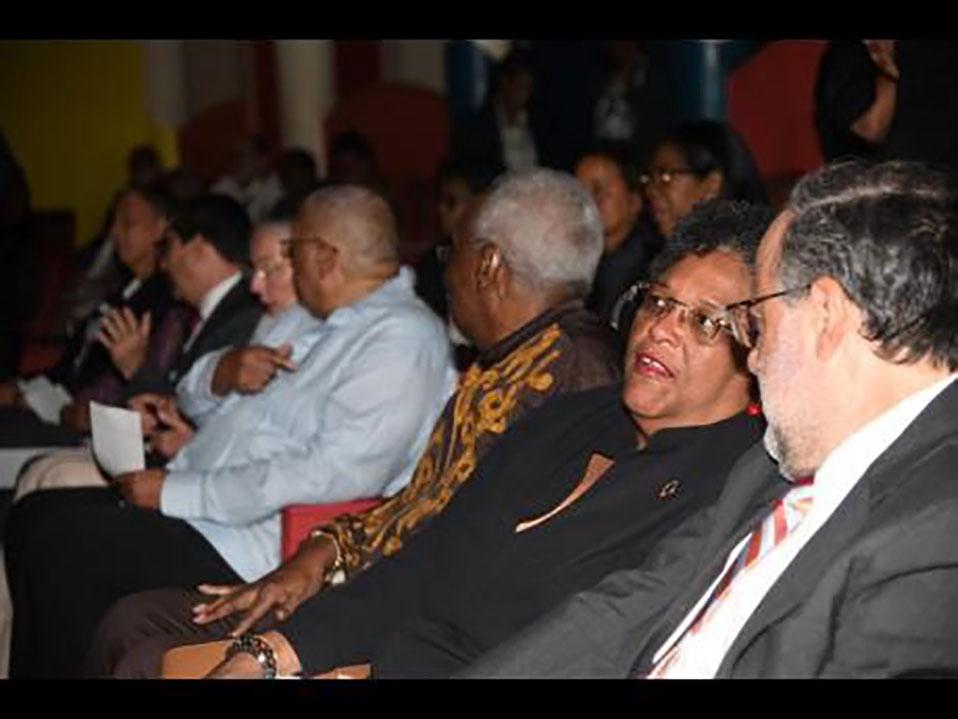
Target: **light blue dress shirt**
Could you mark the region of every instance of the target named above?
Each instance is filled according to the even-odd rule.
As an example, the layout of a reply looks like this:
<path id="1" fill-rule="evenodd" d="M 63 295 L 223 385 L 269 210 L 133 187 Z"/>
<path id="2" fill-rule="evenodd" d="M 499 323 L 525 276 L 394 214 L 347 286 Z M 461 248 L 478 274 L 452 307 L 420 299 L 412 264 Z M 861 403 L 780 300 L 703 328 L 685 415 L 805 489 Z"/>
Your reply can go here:
<path id="1" fill-rule="evenodd" d="M 198 426 L 204 423 L 215 410 L 223 405 L 226 400 L 238 394 L 233 392 L 223 397 L 215 395 L 211 389 L 212 378 L 220 359 L 233 348 L 227 347 L 206 354 L 194 363 L 187 374 L 182 377 L 176 388 L 177 403 L 180 411 L 186 415 Z M 291 342 L 302 334 L 319 326 L 321 322 L 300 305 L 296 303 L 277 315 L 263 314 L 248 344 L 250 346 L 260 346 L 277 347 Z"/>
<path id="2" fill-rule="evenodd" d="M 291 504 L 340 502 L 362 497 L 391 496 L 407 484 L 435 423 L 457 380 L 444 327 L 413 291 L 414 274 L 404 267 L 400 274 L 357 303 L 335 310 L 322 324 L 293 340 L 293 359 L 299 366 L 294 372 L 283 371 L 258 395 L 229 397 L 169 464 L 161 495 L 161 512 L 184 519 L 203 535 L 244 580 L 253 581 L 280 563 L 280 509 Z"/>

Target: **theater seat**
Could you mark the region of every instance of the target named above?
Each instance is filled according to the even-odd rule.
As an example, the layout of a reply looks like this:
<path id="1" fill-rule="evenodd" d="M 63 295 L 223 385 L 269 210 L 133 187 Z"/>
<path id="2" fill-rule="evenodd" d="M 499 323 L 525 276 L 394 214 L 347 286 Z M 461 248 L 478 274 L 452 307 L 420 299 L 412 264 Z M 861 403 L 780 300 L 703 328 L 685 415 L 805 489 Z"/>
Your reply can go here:
<path id="1" fill-rule="evenodd" d="M 313 528 L 326 523 L 340 515 L 350 513 L 362 513 L 376 506 L 383 501 L 379 497 L 370 499 L 360 499 L 342 503 L 318 505 L 293 505 L 285 508 L 282 512 L 282 522 L 281 553 L 284 560 L 292 556 L 301 542 Z"/>

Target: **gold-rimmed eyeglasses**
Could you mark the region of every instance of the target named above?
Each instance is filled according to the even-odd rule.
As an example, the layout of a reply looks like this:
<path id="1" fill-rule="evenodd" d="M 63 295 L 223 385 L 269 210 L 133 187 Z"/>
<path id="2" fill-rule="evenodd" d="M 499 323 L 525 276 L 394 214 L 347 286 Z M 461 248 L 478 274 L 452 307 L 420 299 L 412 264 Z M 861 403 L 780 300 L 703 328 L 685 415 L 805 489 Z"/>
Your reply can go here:
<path id="1" fill-rule="evenodd" d="M 723 332 L 734 338 L 734 329 L 728 312 L 723 306 L 707 307 L 698 307 L 665 294 L 654 283 L 640 282 L 635 284 L 620 297 L 613 311 L 613 316 L 617 320 L 612 324 L 617 330 L 621 314 L 627 304 L 638 303 L 635 313 L 636 321 L 665 318 L 674 311 L 678 313 L 679 322 L 685 325 L 699 344 L 709 346 L 715 344 Z"/>

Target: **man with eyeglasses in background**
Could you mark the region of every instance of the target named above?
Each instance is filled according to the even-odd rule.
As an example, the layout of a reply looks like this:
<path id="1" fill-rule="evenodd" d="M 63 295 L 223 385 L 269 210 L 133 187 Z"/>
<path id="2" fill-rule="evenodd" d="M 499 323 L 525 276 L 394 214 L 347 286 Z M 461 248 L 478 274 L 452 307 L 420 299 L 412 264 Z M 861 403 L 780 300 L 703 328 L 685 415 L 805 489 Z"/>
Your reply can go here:
<path id="1" fill-rule="evenodd" d="M 553 399 L 530 415 L 486 454 L 469 483 L 457 492 L 444 511 L 394 556 L 386 557 L 345 586 L 317 595 L 300 606 L 292 617 L 248 641 L 260 648 L 264 663 L 244 651 L 231 654 L 212 676 L 254 677 L 301 672 L 309 675 L 369 662 L 375 677 L 435 677 L 449 675 L 469 664 L 573 592 L 591 585 L 616 568 L 636 566 L 659 538 L 717 499 L 732 463 L 762 434 L 764 422 L 749 410 L 751 385 L 726 307 L 748 295 L 753 253 L 772 216 L 769 210 L 725 201 L 705 204 L 691 214 L 653 268 L 653 276 L 634 324 L 626 355 L 624 383 Z M 207 652 L 216 648 L 201 645 L 178 652 Z"/>
<path id="2" fill-rule="evenodd" d="M 400 270 L 395 220 L 385 200 L 365 188 L 343 186 L 318 190 L 305 202 L 286 245 L 300 302 L 323 323 L 294 339 L 289 359 L 296 369 L 285 369 L 257 395 L 232 395 L 164 469 L 143 469 L 114 478 L 116 493 L 103 488 L 36 492 L 15 505 L 6 528 L 7 572 L 15 608 L 10 676 L 72 676 L 78 673 L 96 625 L 112 603 L 127 593 L 168 585 L 193 585 L 206 580 L 232 584 L 258 578 L 280 563 L 280 509 L 293 504 L 334 502 L 394 493 L 407 483 L 432 425 L 456 382 L 443 326 L 413 292 L 411 272 Z M 166 260 L 171 269 L 187 259 L 182 253 Z"/>

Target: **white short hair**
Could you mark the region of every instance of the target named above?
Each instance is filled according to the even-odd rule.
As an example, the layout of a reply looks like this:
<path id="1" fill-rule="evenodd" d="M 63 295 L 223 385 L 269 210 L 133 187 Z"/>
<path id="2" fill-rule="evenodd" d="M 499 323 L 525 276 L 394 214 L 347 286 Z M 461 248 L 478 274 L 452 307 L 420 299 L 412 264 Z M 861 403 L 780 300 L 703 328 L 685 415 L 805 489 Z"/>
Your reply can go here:
<path id="1" fill-rule="evenodd" d="M 499 247 L 508 266 L 519 284 L 540 291 L 560 290 L 571 296 L 585 296 L 589 292 L 604 247 L 603 232 L 598 210 L 590 193 L 571 175 L 547 169 L 535 169 L 508 173 L 498 178 L 478 212 L 475 223 L 477 241 L 488 240 Z"/>
<path id="2" fill-rule="evenodd" d="M 343 232 L 337 239 L 342 249 L 346 249 L 346 259 L 350 267 L 360 274 L 385 264 L 398 264 L 400 260 L 398 232 L 394 215 L 387 201 L 379 194 L 365 187 L 347 184 L 331 186 L 319 189 L 309 196 L 304 203 L 301 214 L 323 212 L 334 218 Z"/>

